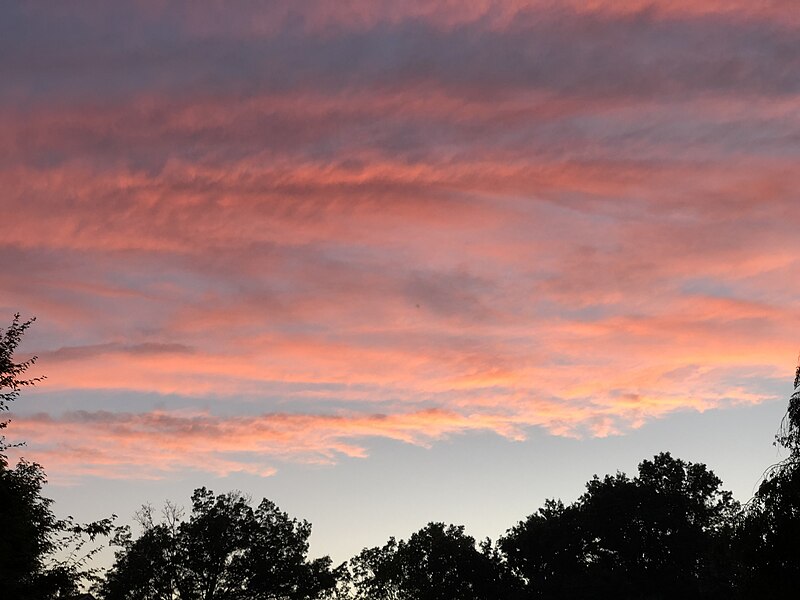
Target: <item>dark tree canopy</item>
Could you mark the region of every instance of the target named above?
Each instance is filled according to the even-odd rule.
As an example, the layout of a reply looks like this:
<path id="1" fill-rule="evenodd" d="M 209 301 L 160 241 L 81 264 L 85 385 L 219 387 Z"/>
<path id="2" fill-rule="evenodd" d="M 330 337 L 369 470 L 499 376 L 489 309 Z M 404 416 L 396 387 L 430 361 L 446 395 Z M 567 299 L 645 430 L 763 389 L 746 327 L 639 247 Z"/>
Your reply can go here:
<path id="1" fill-rule="evenodd" d="M 640 464 L 638 477 L 630 478 L 620 473 L 590 480 L 584 495 L 572 505 L 564 506 L 561 502 L 549 501 L 543 508 L 515 527 L 499 543 L 507 558 L 509 568 L 526 583 L 526 596 L 532 598 L 672 598 L 684 595 L 709 598 L 724 594 L 726 590 L 727 529 L 738 508 L 730 493 L 720 490 L 721 481 L 703 465 L 684 462 L 664 453 Z"/>
<path id="2" fill-rule="evenodd" d="M 366 549 L 351 561 L 356 598 L 366 600 L 490 600 L 508 597 L 511 583 L 504 577 L 499 556 L 492 548 L 488 541 L 476 547 L 475 539 L 465 534 L 463 526 L 445 525 L 441 523 L 429 523 L 426 527 L 415 533 L 407 540 L 398 542 L 392 537 L 385 546 Z"/>
<path id="3" fill-rule="evenodd" d="M 52 501 L 41 496 L 42 488 L 46 480 L 42 469 L 38 464 L 21 461 L 14 468 L 10 467 L 5 451 L 10 447 L 0 435 L 0 541 L 0 596 L 23 600 L 27 598 L 37 599 L 52 596 L 65 582 L 58 582 L 54 573 L 46 571 L 48 555 L 54 550 L 54 535 L 58 527 L 58 522 L 50 508 Z M 10 403 L 18 398 L 21 387 L 34 383 L 37 379 L 23 379 L 24 373 L 34 362 L 36 358 L 16 363 L 14 355 L 25 331 L 33 321 L 20 322 L 19 315 L 15 315 L 11 324 L 6 330 L 0 330 L 0 411 L 8 411 Z M 0 431 L 8 427 L 9 419 L 0 421 Z"/>
<path id="4" fill-rule="evenodd" d="M 794 391 L 789 401 L 788 409 L 776 438 L 776 444 L 789 454 L 785 459 L 768 470 L 755 496 L 748 505 L 737 530 L 739 555 L 738 586 L 744 599 L 756 594 L 774 597 L 790 597 L 796 593 L 796 583 L 800 577 L 800 474 L 800 366 L 798 366 L 794 382 Z"/>
<path id="5" fill-rule="evenodd" d="M 58 519 L 51 509 L 52 501 L 41 494 L 46 478 L 43 468 L 37 463 L 21 460 L 12 468 L 5 450 L 21 444 L 7 444 L 4 437 L 0 437 L 0 598 L 43 600 L 73 597 L 78 591 L 82 583 L 95 581 L 97 572 L 88 565 L 97 548 L 86 551 L 86 544 L 110 532 L 112 518 L 84 525 L 75 523 L 72 518 Z M 35 384 L 42 377 L 24 378 L 25 372 L 35 363 L 35 357 L 17 363 L 14 354 L 33 319 L 21 323 L 17 313 L 8 329 L 0 331 L 0 411 L 7 411 L 10 403 L 18 399 L 21 388 Z M 0 429 L 6 429 L 10 420 L 0 421 Z"/>
<path id="6" fill-rule="evenodd" d="M 781 427 L 776 438 L 776 443 L 780 446 L 789 451 L 789 455 L 786 460 L 781 465 L 790 468 L 800 461 L 800 363 L 796 370 L 794 382 L 794 390 L 789 402 L 786 414 L 781 424 Z"/>
<path id="7" fill-rule="evenodd" d="M 43 378 L 37 377 L 26 379 L 23 374 L 35 363 L 37 356 L 17 363 L 14 356 L 25 332 L 36 319 L 20 322 L 20 314 L 15 314 L 9 328 L 0 331 L 0 412 L 9 411 L 11 403 L 15 401 L 19 396 L 21 388 L 33 385 Z M 10 447 L 6 442 L 4 436 L 0 434 L 0 466 L 7 466 L 7 457 L 4 452 Z M 9 423 L 9 419 L 2 419 L 0 423 L 0 430 L 6 429 Z"/>
<path id="8" fill-rule="evenodd" d="M 45 479 L 42 469 L 36 464 L 20 461 L 16 468 L 0 468 L 0 513 L 2 532 L 0 536 L 0 588 L 2 597 L 27 599 L 47 598 L 52 578 L 45 575 L 46 558 L 53 549 L 52 533 L 57 522 L 50 508 L 51 500 L 42 497 L 41 492 Z"/>
<path id="9" fill-rule="evenodd" d="M 309 600 L 320 598 L 336 585 L 336 573 L 327 557 L 309 561 L 307 555 L 311 527 L 309 522 L 292 519 L 266 498 L 254 510 L 245 497 L 235 492 L 215 496 L 209 489 L 199 488 L 192 495 L 192 511 L 188 520 L 181 522 L 175 511 L 167 511 L 168 519 L 157 524 L 149 516 L 142 520 L 144 531 L 135 541 L 128 532 L 122 532 L 115 541 L 120 547 L 115 562 L 99 591 L 106 599 L 149 600 L 178 598 L 186 600 Z"/>
<path id="10" fill-rule="evenodd" d="M 582 516 L 577 505 L 565 506 L 561 501 L 547 500 L 542 508 L 512 529 L 498 543 L 511 571 L 524 584 L 525 598 L 571 598 L 581 591 L 586 584 L 586 535 L 582 529 Z"/>

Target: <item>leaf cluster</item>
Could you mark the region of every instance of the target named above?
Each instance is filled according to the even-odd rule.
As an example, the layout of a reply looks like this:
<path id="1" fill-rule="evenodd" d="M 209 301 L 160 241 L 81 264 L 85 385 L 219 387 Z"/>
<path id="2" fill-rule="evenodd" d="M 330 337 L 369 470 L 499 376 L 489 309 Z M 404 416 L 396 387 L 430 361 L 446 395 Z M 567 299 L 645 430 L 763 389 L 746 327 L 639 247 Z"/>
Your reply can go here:
<path id="1" fill-rule="evenodd" d="M 35 320 L 35 317 L 24 322 L 20 320 L 20 314 L 16 312 L 11 323 L 5 330 L 0 329 L 0 412 L 9 411 L 11 403 L 15 401 L 19 396 L 21 388 L 33 385 L 44 379 L 43 377 L 23 378 L 24 373 L 37 361 L 36 355 L 22 362 L 15 362 L 14 355 L 20 343 L 25 332 Z M 21 445 L 7 443 L 4 436 L 0 434 L 0 465 L 7 465 L 6 449 Z M 0 420 L 0 430 L 6 429 L 11 420 L 8 419 Z"/>
<path id="2" fill-rule="evenodd" d="M 321 597 L 336 586 L 336 575 L 329 558 L 307 560 L 308 544 L 311 528 L 309 522 L 292 519 L 272 502 L 264 498 L 254 509 L 247 497 L 238 492 L 217 495 L 205 488 L 198 488 L 192 496 L 192 510 L 187 520 L 182 520 L 182 512 L 173 505 L 166 505 L 161 521 L 155 521 L 151 507 L 146 507 L 138 514 L 143 533 L 134 540 L 129 528 L 120 530 L 113 541 L 119 548 L 114 565 L 97 591 L 106 599 L 147 600 L 178 599 L 229 600 L 309 600 Z"/>
<path id="3" fill-rule="evenodd" d="M 505 580 L 500 558 L 488 539 L 477 546 L 474 538 L 465 534 L 464 527 L 432 522 L 406 540 L 397 541 L 392 537 L 383 547 L 367 548 L 350 561 L 355 598 L 359 600 L 487 600 L 495 598 L 509 582 Z"/>

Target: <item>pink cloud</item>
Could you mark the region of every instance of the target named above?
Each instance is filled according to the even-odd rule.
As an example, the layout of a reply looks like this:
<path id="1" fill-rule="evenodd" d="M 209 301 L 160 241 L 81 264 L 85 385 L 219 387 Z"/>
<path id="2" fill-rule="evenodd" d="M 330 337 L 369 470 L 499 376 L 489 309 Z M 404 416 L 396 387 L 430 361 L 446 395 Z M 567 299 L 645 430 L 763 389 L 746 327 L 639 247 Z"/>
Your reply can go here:
<path id="1" fill-rule="evenodd" d="M 150 2 L 108 4 L 93 11 L 41 12 L 29 5 L 14 13 L 29 36 L 11 40 L 7 92 L 0 97 L 0 207 L 9 218 L 0 250 L 4 266 L 0 307 L 40 317 L 27 349 L 40 355 L 41 394 L 86 391 L 161 396 L 167 408 L 154 412 L 109 401 L 105 411 L 63 413 L 43 399 L 46 414 L 18 413 L 14 424 L 33 457 L 73 475 L 157 477 L 183 469 L 270 474 L 285 460 L 327 461 L 368 455 L 370 437 L 421 444 L 480 430 L 519 440 L 534 426 L 558 435 L 615 435 L 673 412 L 769 401 L 768 386 L 754 382 L 790 372 L 800 321 L 800 213 L 797 209 L 797 11 L 793 2 L 643 2 L 353 2 L 257 3 L 247 7 Z M 227 407 L 244 405 L 257 416 L 235 416 Z M 171 407 L 178 395 L 192 410 Z"/>
<path id="2" fill-rule="evenodd" d="M 50 469 L 75 476 L 87 475 L 161 478 L 171 472 L 189 468 L 213 472 L 221 476 L 238 470 L 267 476 L 275 471 L 269 462 L 289 459 L 311 462 L 329 463 L 338 456 L 365 457 L 366 449 L 359 440 L 370 437 L 383 437 L 416 444 L 426 444 L 449 434 L 488 429 L 509 437 L 518 437 L 522 434 L 503 416 L 481 415 L 464 416 L 441 410 L 426 410 L 421 412 L 391 415 L 332 416 L 281 414 L 271 414 L 252 417 L 220 418 L 204 413 L 69 413 L 57 419 L 44 415 L 16 418 L 14 424 L 16 431 L 40 447 L 35 455 Z"/>

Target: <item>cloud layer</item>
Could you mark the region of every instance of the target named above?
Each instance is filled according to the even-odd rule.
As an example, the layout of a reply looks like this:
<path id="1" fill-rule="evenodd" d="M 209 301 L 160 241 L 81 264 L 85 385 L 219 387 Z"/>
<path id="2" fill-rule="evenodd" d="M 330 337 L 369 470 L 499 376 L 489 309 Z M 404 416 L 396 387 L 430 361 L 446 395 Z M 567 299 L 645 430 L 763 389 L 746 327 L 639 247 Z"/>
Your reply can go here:
<path id="1" fill-rule="evenodd" d="M 28 343 L 48 377 L 42 391 L 107 390 L 110 399 L 102 411 L 64 412 L 54 404 L 36 415 L 20 406 L 13 425 L 35 455 L 73 475 L 158 476 L 185 468 L 269 474 L 283 460 L 322 461 L 367 454 L 371 436 L 426 444 L 450 435 L 485 429 L 516 440 L 536 426 L 558 435 L 609 435 L 670 413 L 772 399 L 762 381 L 790 373 L 800 327 L 800 210 L 797 205 L 800 128 L 800 13 L 795 2 L 626 2 L 299 2 L 240 3 L 83 2 L 78 9 L 13 2 L 0 26 L 0 178 L 3 214 L 1 307 L 40 317 Z M 164 408 L 152 412 L 112 400 L 116 391 L 164 395 Z"/>

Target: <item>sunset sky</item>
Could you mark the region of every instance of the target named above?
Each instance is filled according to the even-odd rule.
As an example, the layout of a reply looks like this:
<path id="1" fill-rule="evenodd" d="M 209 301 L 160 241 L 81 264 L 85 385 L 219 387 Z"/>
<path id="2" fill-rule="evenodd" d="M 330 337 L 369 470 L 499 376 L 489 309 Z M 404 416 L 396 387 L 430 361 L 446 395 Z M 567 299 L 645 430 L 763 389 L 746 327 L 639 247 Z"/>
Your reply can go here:
<path id="1" fill-rule="evenodd" d="M 37 318 L 18 357 L 40 356 L 33 373 L 48 378 L 17 401 L 8 436 L 28 443 L 18 454 L 45 465 L 56 512 L 92 520 L 116 511 L 125 523 L 142 502 L 187 501 L 197 485 L 269 497 L 290 514 L 313 522 L 312 552 L 344 560 L 364 547 L 407 535 L 431 520 L 462 523 L 472 535 L 496 537 L 551 497 L 574 500 L 591 474 L 628 470 L 660 450 L 709 465 L 742 502 L 748 499 L 763 470 L 781 456 L 771 444 L 790 392 L 800 340 L 800 6 L 796 0 L 382 1 L 167 2 L 145 1 L 5 2 L 0 9 L 0 203 L 3 214 L 0 296 L 4 328 L 15 313 Z"/>

